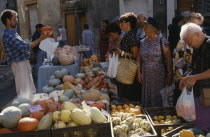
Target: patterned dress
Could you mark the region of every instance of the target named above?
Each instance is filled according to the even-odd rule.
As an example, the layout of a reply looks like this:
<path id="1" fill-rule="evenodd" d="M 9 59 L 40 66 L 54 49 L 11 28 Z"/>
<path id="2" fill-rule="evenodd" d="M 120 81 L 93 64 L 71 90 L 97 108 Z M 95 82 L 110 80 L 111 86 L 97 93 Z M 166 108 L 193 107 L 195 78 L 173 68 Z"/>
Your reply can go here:
<path id="1" fill-rule="evenodd" d="M 142 73 L 144 81 L 143 80 L 142 87 L 142 103 L 143 107 L 161 107 L 162 105 L 162 98 L 160 92 L 165 86 L 165 75 L 161 52 L 160 41 L 161 36 L 158 36 L 155 40 L 151 42 L 146 38 L 141 41 L 140 54 L 141 52 L 142 62 Z M 167 43 L 168 44 L 167 40 L 164 38 L 162 38 L 162 41 L 163 49 Z"/>
<path id="2" fill-rule="evenodd" d="M 100 52 L 101 62 L 102 62 L 106 61 L 105 56 L 108 51 L 109 43 L 109 39 L 106 33 L 105 29 L 102 29 L 100 32 L 100 37 L 99 48 Z"/>

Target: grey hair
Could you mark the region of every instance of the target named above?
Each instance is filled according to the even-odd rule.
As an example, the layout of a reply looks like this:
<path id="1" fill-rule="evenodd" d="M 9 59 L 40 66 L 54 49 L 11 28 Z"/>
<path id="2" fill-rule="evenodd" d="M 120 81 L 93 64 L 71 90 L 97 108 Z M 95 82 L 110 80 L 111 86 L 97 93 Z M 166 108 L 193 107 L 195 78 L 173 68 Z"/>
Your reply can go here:
<path id="1" fill-rule="evenodd" d="M 144 16 L 142 17 L 148 18 L 148 17 L 145 12 L 140 12 L 137 14 L 137 18 L 139 16 Z"/>
<path id="2" fill-rule="evenodd" d="M 202 28 L 196 24 L 194 23 L 187 23 L 181 27 L 180 38 L 182 41 L 185 37 L 186 38 L 187 35 L 190 36 L 196 32 L 202 32 Z"/>

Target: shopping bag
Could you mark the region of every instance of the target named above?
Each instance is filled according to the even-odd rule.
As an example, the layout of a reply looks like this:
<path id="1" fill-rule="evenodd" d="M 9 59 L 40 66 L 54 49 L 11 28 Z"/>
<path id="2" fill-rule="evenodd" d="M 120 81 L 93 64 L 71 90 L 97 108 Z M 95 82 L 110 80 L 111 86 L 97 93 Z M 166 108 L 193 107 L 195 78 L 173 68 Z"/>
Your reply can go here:
<path id="1" fill-rule="evenodd" d="M 121 63 L 118 61 L 118 54 L 112 54 L 114 55 L 109 55 L 109 66 L 107 74 L 109 78 L 115 78 L 117 74 L 118 65 Z"/>
<path id="2" fill-rule="evenodd" d="M 163 107 L 169 107 L 173 106 L 174 94 L 175 85 L 173 84 L 169 86 L 167 86 L 163 89 L 160 91 L 162 97 L 162 101 Z"/>
<path id="3" fill-rule="evenodd" d="M 46 53 L 50 56 L 54 55 L 54 53 L 56 49 L 57 48 L 59 43 L 58 42 L 54 42 L 56 41 L 52 38 L 47 38 L 43 40 L 42 40 L 39 46 L 40 49 L 46 52 L 48 52 Z"/>
<path id="4" fill-rule="evenodd" d="M 192 87 L 191 91 L 187 88 L 185 87 L 182 91 L 182 93 L 179 98 L 176 105 L 176 109 L 177 115 L 183 118 L 187 121 L 190 122 L 196 120 L 195 102 L 194 101 L 193 89 Z"/>

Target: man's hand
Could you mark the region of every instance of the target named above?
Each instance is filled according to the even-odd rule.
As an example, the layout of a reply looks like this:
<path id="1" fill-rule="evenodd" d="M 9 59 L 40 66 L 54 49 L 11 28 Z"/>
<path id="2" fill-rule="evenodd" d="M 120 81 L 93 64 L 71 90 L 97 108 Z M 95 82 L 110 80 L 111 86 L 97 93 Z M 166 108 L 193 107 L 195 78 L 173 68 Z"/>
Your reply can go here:
<path id="1" fill-rule="evenodd" d="M 48 37 L 50 36 L 46 35 L 44 35 L 43 32 L 40 36 L 40 39 L 41 41 L 47 38 Z"/>
<path id="2" fill-rule="evenodd" d="M 179 84 L 179 88 L 182 90 L 186 85 L 186 77 L 185 77 L 181 79 Z"/>
<path id="3" fill-rule="evenodd" d="M 143 81 L 143 77 L 141 73 L 139 72 L 137 72 L 137 79 L 139 83 L 142 83 Z"/>
<path id="4" fill-rule="evenodd" d="M 187 76 L 186 79 L 187 86 L 189 86 L 193 87 L 197 81 L 196 76 L 194 75 L 190 75 L 192 76 Z"/>

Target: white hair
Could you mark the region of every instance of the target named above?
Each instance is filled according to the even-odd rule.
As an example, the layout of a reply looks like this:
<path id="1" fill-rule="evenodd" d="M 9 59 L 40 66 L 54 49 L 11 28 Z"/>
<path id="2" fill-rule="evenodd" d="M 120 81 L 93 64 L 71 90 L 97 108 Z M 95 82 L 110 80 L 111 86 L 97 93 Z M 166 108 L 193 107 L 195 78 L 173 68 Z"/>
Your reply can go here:
<path id="1" fill-rule="evenodd" d="M 192 23 L 187 23 L 181 27 L 180 38 L 182 40 L 187 36 L 192 36 L 192 34 L 194 34 L 196 32 L 202 32 L 202 28 L 196 24 Z"/>
<path id="2" fill-rule="evenodd" d="M 139 16 L 144 16 L 142 17 L 148 18 L 145 12 L 140 12 L 137 14 L 137 18 Z"/>

